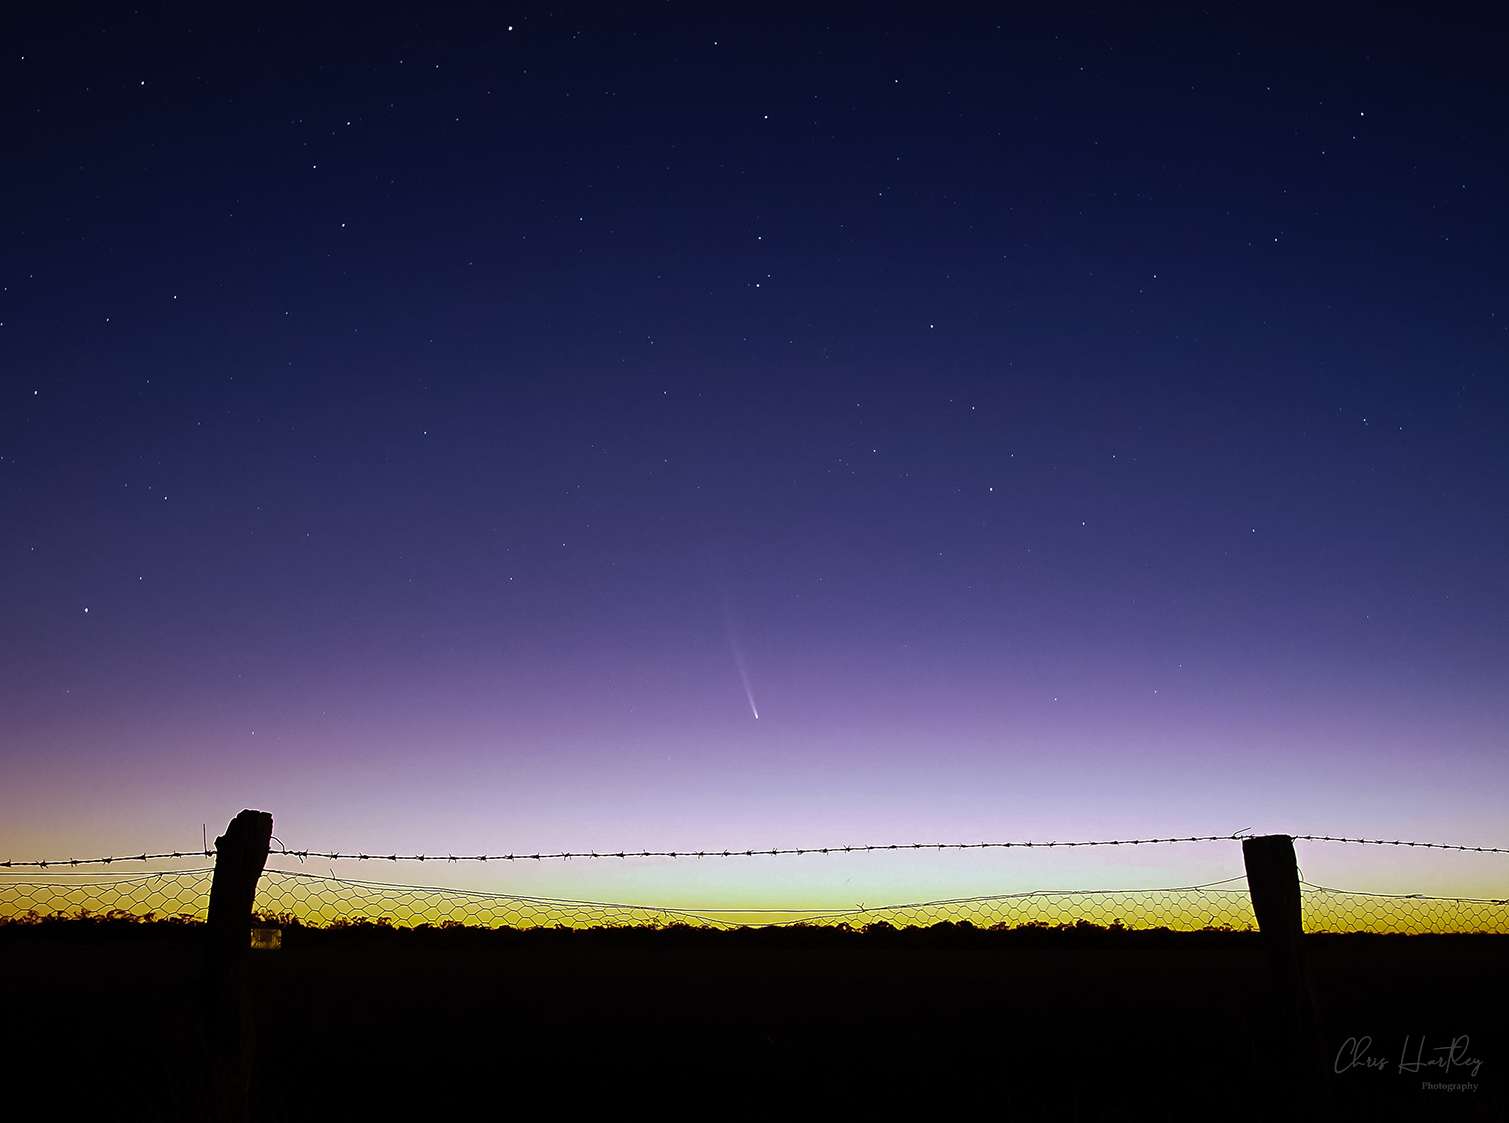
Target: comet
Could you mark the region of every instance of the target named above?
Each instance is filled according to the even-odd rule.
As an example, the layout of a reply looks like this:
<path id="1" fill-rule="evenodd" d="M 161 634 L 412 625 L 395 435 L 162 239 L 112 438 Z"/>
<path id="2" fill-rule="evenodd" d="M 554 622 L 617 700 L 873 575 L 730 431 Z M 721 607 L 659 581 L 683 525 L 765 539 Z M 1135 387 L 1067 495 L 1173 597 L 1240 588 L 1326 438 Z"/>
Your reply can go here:
<path id="1" fill-rule="evenodd" d="M 730 647 L 754 718 L 758 720 L 759 716 L 742 653 L 730 627 Z"/>
<path id="2" fill-rule="evenodd" d="M 725 596 L 723 606 L 723 614 L 731 653 L 739 673 L 746 697 L 755 720 L 759 719 L 758 709 L 754 698 L 744 657 L 733 626 L 732 612 Z"/>

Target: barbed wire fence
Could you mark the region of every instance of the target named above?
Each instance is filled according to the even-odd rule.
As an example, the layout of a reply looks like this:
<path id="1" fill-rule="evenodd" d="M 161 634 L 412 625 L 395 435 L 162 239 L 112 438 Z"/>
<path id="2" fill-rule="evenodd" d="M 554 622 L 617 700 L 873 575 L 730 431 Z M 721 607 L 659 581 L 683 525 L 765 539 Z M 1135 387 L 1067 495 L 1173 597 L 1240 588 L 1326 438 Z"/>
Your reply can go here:
<path id="1" fill-rule="evenodd" d="M 347 852 L 286 848 L 277 838 L 278 848 L 269 850 L 269 855 L 334 860 L 444 862 L 469 862 L 589 859 L 752 857 L 798 855 L 828 855 L 898 851 L 1110 847 L 1217 841 L 1240 841 L 1250 835 L 1239 832 L 1228 835 L 1180 836 L 1106 840 L 903 843 L 810 847 L 657 851 L 645 850 L 529 852 L 466 855 Z M 0 870 L 27 868 L 63 868 L 154 860 L 215 857 L 212 846 L 199 851 L 167 851 L 88 858 L 0 862 Z M 1472 846 L 1428 842 L 1321 835 L 1293 835 L 1293 841 L 1320 841 L 1372 846 L 1388 846 L 1474 853 L 1509 854 L 1509 848 Z"/>
<path id="2" fill-rule="evenodd" d="M 1256 921 L 1244 876 L 1205 884 L 1134 889 L 1036 890 L 881 905 L 802 909 L 736 908 L 702 909 L 566 899 L 381 881 L 268 867 L 258 885 L 257 913 L 280 922 L 325 927 L 366 923 L 402 927 L 455 925 L 516 928 L 656 926 L 683 925 L 706 928 L 779 925 L 928 927 L 944 921 L 997 929 L 1082 924 L 1133 929 L 1256 930 Z M 214 850 L 208 849 L 93 858 L 0 863 L 0 922 L 32 922 L 60 916 L 201 923 L 207 914 Z M 1353 892 L 1301 882 L 1304 925 L 1307 932 L 1436 933 L 1509 933 L 1509 899 Z M 1144 846 L 1241 840 L 1237 835 L 1059 842 L 941 843 L 687 851 L 596 851 L 485 855 L 372 854 L 287 848 L 280 843 L 271 855 L 325 861 L 442 863 L 628 859 L 741 858 L 915 851 Z M 1294 840 L 1504 855 L 1509 849 L 1301 834 Z M 196 862 L 190 867 L 117 872 L 122 863 L 162 864 Z"/>

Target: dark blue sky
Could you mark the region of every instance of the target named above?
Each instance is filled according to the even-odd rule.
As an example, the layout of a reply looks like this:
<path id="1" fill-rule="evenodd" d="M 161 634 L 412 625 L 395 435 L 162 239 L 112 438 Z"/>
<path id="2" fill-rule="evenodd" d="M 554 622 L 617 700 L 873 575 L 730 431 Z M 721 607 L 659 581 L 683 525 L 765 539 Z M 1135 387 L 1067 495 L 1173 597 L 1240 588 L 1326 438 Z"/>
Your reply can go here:
<path id="1" fill-rule="evenodd" d="M 1505 843 L 1506 493 L 1504 78 L 1490 26 L 1463 13 L 1392 9 L 1332 26 L 1263 5 L 951 15 L 918 8 L 736 14 L 660 3 L 635 9 L 520 7 L 502 16 L 263 8 L 237 16 L 158 6 L 32 12 L 7 36 L 0 256 L 1 839 L 25 849 L 101 821 L 144 844 L 246 805 L 268 805 L 312 844 L 393 832 L 391 813 L 431 849 L 460 836 L 494 845 L 616 845 L 827 841 L 825 831 L 1019 836 L 1026 830 L 1348 829 L 1396 824 Z"/>

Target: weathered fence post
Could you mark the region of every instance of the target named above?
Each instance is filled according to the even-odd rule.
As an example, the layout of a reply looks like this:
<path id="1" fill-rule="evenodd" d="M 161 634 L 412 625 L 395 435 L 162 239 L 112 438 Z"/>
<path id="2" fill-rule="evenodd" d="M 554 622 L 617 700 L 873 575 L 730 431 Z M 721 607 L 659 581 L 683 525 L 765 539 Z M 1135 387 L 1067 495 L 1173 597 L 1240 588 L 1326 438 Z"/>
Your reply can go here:
<path id="1" fill-rule="evenodd" d="M 258 881 L 263 871 L 272 835 L 272 816 L 265 812 L 244 809 L 231 821 L 224 835 L 216 839 L 216 860 L 210 897 L 202 978 L 202 996 L 206 1034 L 211 1057 L 212 1092 L 217 1113 L 226 1120 L 241 1123 L 247 1119 L 254 1044 L 254 1028 L 245 983 L 245 963 L 250 943 L 250 922 Z"/>
<path id="2" fill-rule="evenodd" d="M 1277 1017 L 1289 1056 L 1288 1062 L 1295 1077 L 1296 1108 L 1304 1119 L 1319 1113 L 1326 1088 L 1320 1021 L 1304 955 L 1300 884 L 1292 836 L 1270 835 L 1243 839 L 1243 854 L 1251 898 L 1273 980 Z"/>

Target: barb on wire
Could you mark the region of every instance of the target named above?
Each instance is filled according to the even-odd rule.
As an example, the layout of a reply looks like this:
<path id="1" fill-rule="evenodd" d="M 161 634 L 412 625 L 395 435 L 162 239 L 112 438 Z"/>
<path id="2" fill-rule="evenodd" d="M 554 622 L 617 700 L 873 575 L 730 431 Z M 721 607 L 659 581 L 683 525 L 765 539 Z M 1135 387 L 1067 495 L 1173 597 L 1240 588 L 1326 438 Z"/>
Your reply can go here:
<path id="1" fill-rule="evenodd" d="M 208 858 L 213 857 L 215 853 L 214 848 L 208 848 L 201 852 L 193 851 L 178 851 L 102 857 L 86 859 L 71 858 L 59 860 L 13 861 L 8 860 L 0 863 L 0 869 L 11 868 L 35 868 L 44 869 L 56 867 L 77 867 L 87 865 L 108 865 L 119 862 L 142 862 L 146 861 L 203 857 Z"/>
<path id="2" fill-rule="evenodd" d="M 1509 848 L 1493 847 L 1480 847 L 1402 840 L 1393 840 L 1358 838 L 1319 835 L 1294 835 L 1294 841 L 1321 841 L 1368 845 L 1407 847 L 1481 853 L 1509 853 Z"/>
<path id="3" fill-rule="evenodd" d="M 1215 835 L 1133 839 L 1060 841 L 953 842 L 876 844 L 842 846 L 700 850 L 664 850 L 574 851 L 461 855 L 391 854 L 284 849 L 269 852 L 276 855 L 333 860 L 382 861 L 531 861 L 576 859 L 693 858 L 722 858 L 908 851 L 1119 846 L 1236 840 L 1236 835 Z"/>
<path id="4" fill-rule="evenodd" d="M 799 855 L 825 855 L 900 851 L 1104 847 L 1244 840 L 1250 828 L 1228 835 L 1188 836 L 1104 840 L 904 843 L 839 846 L 700 850 L 661 850 L 575 851 L 458 855 L 352 853 L 288 848 L 278 840 L 279 848 L 270 850 L 270 855 L 331 860 L 447 862 L 530 861 L 582 859 L 687 858 L 727 858 Z M 211 846 L 201 852 L 181 851 L 81 859 L 0 862 L 0 869 L 68 867 L 195 857 L 214 858 L 216 851 Z M 1416 848 L 1475 853 L 1507 854 L 1509 847 L 1481 847 L 1403 840 L 1390 840 L 1307 834 L 1291 836 L 1296 840 Z"/>

